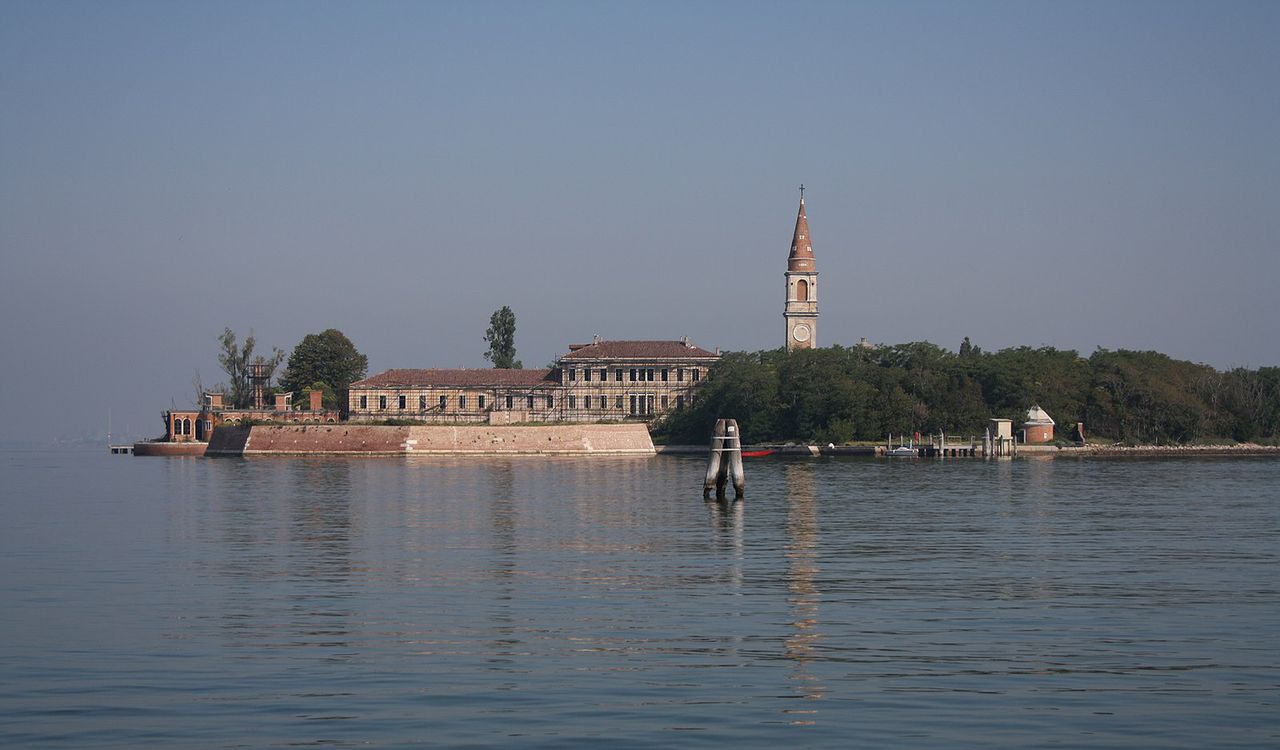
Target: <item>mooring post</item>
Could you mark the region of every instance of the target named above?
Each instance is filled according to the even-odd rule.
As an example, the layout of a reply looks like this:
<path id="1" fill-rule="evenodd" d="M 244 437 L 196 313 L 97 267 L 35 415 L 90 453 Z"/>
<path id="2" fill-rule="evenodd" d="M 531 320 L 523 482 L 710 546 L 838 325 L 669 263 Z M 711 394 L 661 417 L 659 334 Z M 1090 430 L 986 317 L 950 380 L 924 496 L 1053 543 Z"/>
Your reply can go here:
<path id="1" fill-rule="evenodd" d="M 727 419 L 726 424 L 726 457 L 728 464 L 728 469 L 735 493 L 735 499 L 743 498 L 745 487 L 745 478 L 742 457 L 740 433 L 735 419 Z"/>
<path id="2" fill-rule="evenodd" d="M 735 499 L 743 498 L 745 487 L 745 476 L 743 468 L 741 452 L 741 440 L 736 421 L 732 419 L 718 419 L 713 430 L 707 471 L 704 483 L 704 499 L 708 499 L 713 486 L 718 500 L 726 499 L 726 488 L 731 480 L 734 490 Z"/>
<path id="3" fill-rule="evenodd" d="M 720 478 L 723 471 L 722 450 L 725 440 L 726 420 L 718 419 L 715 424 L 710 443 L 709 461 L 704 486 L 704 499 L 708 498 L 712 489 L 722 485 Z"/>

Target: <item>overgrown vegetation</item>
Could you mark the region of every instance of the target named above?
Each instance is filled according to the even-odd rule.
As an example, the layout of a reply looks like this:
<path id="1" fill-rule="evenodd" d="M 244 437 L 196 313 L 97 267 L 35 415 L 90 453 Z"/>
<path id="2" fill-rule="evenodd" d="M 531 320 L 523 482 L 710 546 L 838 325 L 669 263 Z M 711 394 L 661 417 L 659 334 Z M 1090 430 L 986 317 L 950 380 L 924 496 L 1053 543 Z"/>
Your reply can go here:
<path id="1" fill-rule="evenodd" d="M 894 346 L 814 349 L 787 354 L 782 350 L 726 353 L 712 370 L 693 407 L 672 414 L 657 430 L 671 442 L 705 442 L 717 417 L 736 417 L 743 435 L 753 442 L 809 441 L 819 443 L 882 439 L 888 434 L 947 432 L 953 435 L 981 435 L 991 417 L 1009 418 L 1020 425 L 1032 404 L 1039 404 L 1057 421 L 1059 437 L 1067 437 L 1076 422 L 1083 422 L 1088 437 L 1139 443 L 1179 444 L 1219 439 L 1273 441 L 1280 437 L 1280 367 L 1219 371 L 1207 365 L 1175 360 L 1158 352 L 1097 349 L 1089 358 L 1067 349 L 1017 347 L 989 354 L 969 344 L 958 354 L 924 341 Z"/>
<path id="2" fill-rule="evenodd" d="M 306 335 L 289 356 L 285 371 L 280 380 L 280 387 L 286 391 L 297 392 L 315 389 L 323 394 L 322 404 L 325 409 L 346 409 L 349 384 L 365 377 L 368 363 L 367 356 L 359 352 L 349 338 L 337 329 L 328 329 L 320 333 Z"/>
<path id="3" fill-rule="evenodd" d="M 270 384 L 276 370 L 285 357 L 284 352 L 273 346 L 270 358 L 255 354 L 256 338 L 252 331 L 244 340 L 242 345 L 237 344 L 236 334 L 228 327 L 218 339 L 220 347 L 218 361 L 230 383 L 215 385 L 215 390 L 224 394 L 227 405 L 233 408 L 250 408 L 253 404 L 253 389 L 251 378 L 254 366 L 260 366 L 266 381 L 264 396 L 268 398 L 276 391 Z"/>

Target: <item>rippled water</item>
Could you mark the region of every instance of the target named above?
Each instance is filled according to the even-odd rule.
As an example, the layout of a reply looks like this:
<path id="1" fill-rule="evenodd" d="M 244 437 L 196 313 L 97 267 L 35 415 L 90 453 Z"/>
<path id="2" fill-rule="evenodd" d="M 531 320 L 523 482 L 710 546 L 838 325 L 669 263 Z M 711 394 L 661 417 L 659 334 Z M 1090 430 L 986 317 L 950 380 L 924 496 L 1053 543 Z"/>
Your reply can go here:
<path id="1" fill-rule="evenodd" d="M 747 501 L 727 509 L 701 500 L 702 459 L 170 459 L 33 451 L 4 453 L 0 524 L 0 745 L 20 747 L 527 746 L 1259 747 L 1280 746 L 1280 461 L 1269 459 L 894 461 L 863 459 L 749 461 Z"/>

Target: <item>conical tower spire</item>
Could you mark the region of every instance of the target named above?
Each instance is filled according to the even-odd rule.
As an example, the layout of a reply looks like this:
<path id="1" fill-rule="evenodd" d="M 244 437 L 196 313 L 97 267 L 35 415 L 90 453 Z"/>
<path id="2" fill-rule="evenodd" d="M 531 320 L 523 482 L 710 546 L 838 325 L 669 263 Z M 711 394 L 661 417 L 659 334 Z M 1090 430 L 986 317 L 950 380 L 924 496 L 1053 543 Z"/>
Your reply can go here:
<path id="1" fill-rule="evenodd" d="M 815 263 L 809 231 L 804 198 L 804 189 L 803 184 L 800 188 L 800 202 L 788 262 L 788 271 L 815 271 Z"/>
<path id="2" fill-rule="evenodd" d="M 790 352 L 799 349 L 812 348 L 816 346 L 818 310 L 817 301 L 817 271 L 811 243 L 804 199 L 804 188 L 802 184 L 799 208 L 785 276 L 787 289 L 784 317 L 787 327 L 786 350 Z"/>

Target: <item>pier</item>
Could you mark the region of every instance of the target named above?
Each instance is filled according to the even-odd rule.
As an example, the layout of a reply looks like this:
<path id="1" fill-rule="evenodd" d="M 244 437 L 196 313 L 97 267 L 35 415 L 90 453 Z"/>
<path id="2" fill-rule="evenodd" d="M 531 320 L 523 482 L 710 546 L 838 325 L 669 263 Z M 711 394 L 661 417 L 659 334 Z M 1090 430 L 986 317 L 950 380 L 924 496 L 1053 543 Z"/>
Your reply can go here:
<path id="1" fill-rule="evenodd" d="M 936 436 L 931 436 L 929 444 L 920 446 L 921 457 L 973 457 L 982 455 L 978 443 L 974 437 L 970 436 L 966 442 L 962 440 L 949 442 L 945 434 L 940 433 Z"/>

